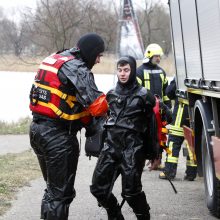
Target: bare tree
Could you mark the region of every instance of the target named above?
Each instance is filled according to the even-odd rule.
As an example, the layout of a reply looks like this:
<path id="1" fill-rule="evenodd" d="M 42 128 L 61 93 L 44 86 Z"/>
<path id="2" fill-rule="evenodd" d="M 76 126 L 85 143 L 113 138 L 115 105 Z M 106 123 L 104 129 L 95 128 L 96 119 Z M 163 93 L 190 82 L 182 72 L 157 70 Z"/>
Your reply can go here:
<path id="1" fill-rule="evenodd" d="M 144 45 L 146 46 L 151 43 L 156 43 L 160 44 L 163 48 L 166 54 L 171 50 L 170 26 L 170 22 L 169 14 L 165 7 L 161 4 L 157 3 L 158 4 L 152 4 L 152 1 L 145 0 L 145 9 L 143 10 L 139 10 L 137 14 L 139 19 L 140 27 L 142 34 Z"/>
<path id="2" fill-rule="evenodd" d="M 0 7 L 0 52 L 13 53 L 20 57 L 21 53 L 35 56 L 49 54 L 53 52 L 73 47 L 75 44 L 77 39 L 83 34 L 89 32 L 95 32 L 101 35 L 105 39 L 107 52 L 115 53 L 117 38 L 117 30 L 119 18 L 119 10 L 118 0 L 111 0 L 107 1 L 103 0 L 46 0 L 38 0 L 36 9 L 27 8 L 21 12 L 21 18 L 20 23 L 16 23 L 8 19 L 4 14 Z M 145 0 L 145 5 L 144 10 L 138 10 L 137 12 L 144 44 L 145 45 L 154 42 L 161 44 L 166 53 L 170 50 L 169 14 L 160 4 L 151 4 L 151 1 Z"/>
<path id="3" fill-rule="evenodd" d="M 20 55 L 24 47 L 23 35 L 22 26 L 20 30 L 19 27 L 19 25 L 12 21 L 6 18 L 5 18 L 0 21 L 0 37 L 1 53 L 8 53 L 10 52 L 18 56 Z"/>
<path id="4" fill-rule="evenodd" d="M 89 6 L 86 16 L 84 24 L 82 26 L 86 33 L 87 32 L 95 32 L 101 35 L 105 39 L 106 45 L 106 50 L 110 52 L 115 52 L 115 47 L 117 35 L 117 28 L 118 16 L 113 9 L 112 4 L 109 2 L 107 5 L 106 1 L 102 0 L 96 1 L 98 0 L 91 0 Z"/>
<path id="5" fill-rule="evenodd" d="M 61 1 L 57 0 L 39 0 L 36 11 L 34 13 L 31 11 L 26 11 L 23 15 L 23 22 L 26 27 L 26 35 L 30 36 L 33 45 L 38 48 L 38 54 L 46 53 L 50 53 L 57 50 L 61 50 L 73 46 L 75 36 L 78 35 L 79 27 L 82 23 L 84 19 L 87 8 L 84 3 L 86 1 L 69 0 L 65 0 Z"/>

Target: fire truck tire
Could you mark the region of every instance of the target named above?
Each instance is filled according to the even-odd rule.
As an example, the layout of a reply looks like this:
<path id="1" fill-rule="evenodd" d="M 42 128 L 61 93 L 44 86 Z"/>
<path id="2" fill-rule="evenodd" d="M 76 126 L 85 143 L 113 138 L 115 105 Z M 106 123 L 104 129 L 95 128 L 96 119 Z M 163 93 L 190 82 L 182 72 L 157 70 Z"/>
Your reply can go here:
<path id="1" fill-rule="evenodd" d="M 213 160 L 213 153 L 211 143 L 208 143 L 206 134 L 207 135 L 208 135 L 205 131 L 204 127 L 203 129 L 202 136 L 202 154 L 203 170 L 205 189 L 207 206 L 210 211 L 214 216 L 219 217 L 220 217 L 220 181 L 216 178 Z"/>

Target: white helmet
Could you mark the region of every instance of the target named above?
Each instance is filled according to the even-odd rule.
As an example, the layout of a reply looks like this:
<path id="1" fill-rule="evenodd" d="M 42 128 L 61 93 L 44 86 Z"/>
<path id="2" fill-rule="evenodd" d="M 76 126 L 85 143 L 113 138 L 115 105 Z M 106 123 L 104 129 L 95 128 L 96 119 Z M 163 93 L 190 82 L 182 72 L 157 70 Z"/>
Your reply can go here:
<path id="1" fill-rule="evenodd" d="M 143 63 L 145 63 L 149 61 L 149 58 L 150 60 L 153 56 L 157 55 L 161 56 L 163 55 L 163 51 L 161 47 L 157 44 L 153 43 L 153 44 L 148 45 L 145 51 L 144 56 Z"/>

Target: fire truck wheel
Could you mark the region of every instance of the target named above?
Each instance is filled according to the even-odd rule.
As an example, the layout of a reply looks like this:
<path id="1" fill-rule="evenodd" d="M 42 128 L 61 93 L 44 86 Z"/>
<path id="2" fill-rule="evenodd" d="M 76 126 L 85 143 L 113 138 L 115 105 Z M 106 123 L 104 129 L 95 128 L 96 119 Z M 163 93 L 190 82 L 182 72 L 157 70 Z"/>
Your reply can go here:
<path id="1" fill-rule="evenodd" d="M 213 153 L 211 144 L 206 140 L 208 139 L 206 135 L 208 135 L 205 131 L 204 127 L 203 129 L 202 136 L 202 154 L 203 170 L 205 189 L 207 206 L 211 213 L 216 216 L 220 218 L 220 181 L 216 178 L 213 160 Z"/>

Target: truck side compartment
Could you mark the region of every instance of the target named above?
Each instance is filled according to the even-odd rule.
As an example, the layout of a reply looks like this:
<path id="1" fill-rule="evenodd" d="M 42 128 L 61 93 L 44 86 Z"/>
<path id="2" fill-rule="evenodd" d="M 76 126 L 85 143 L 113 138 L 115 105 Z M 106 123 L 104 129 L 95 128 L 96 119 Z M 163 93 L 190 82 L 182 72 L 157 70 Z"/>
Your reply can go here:
<path id="1" fill-rule="evenodd" d="M 196 159 L 198 166 L 198 175 L 204 177 L 205 190 L 207 207 L 214 215 L 220 218 L 220 64 L 219 60 L 220 50 L 220 0 L 214 0 L 210 1 L 202 0 L 169 0 L 171 24 L 171 33 L 173 41 L 173 48 L 176 71 L 177 88 L 177 94 L 180 102 L 184 100 L 184 102 L 189 104 L 190 128 L 184 127 L 185 136 L 196 154 Z"/>

